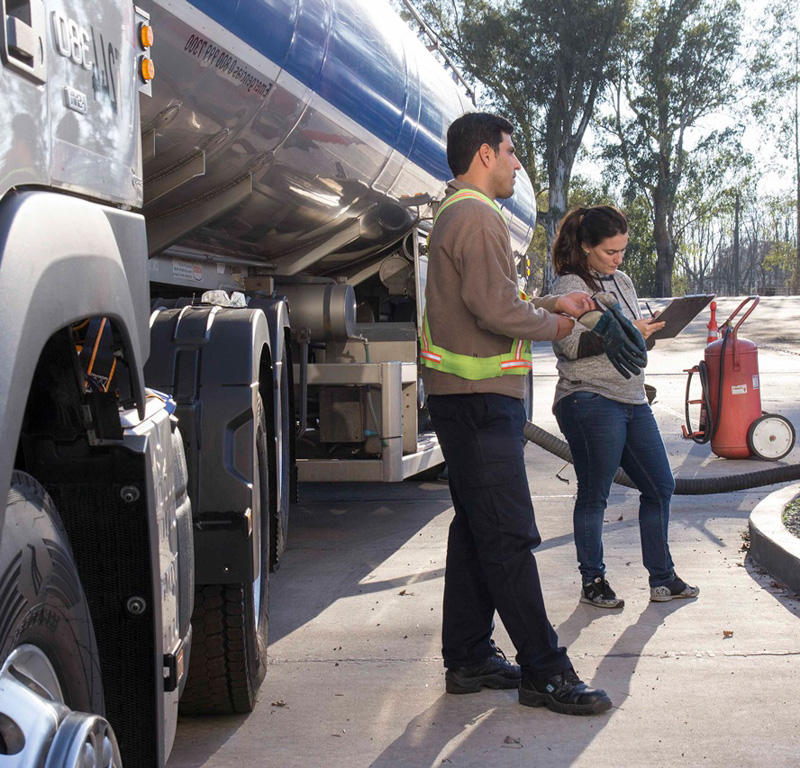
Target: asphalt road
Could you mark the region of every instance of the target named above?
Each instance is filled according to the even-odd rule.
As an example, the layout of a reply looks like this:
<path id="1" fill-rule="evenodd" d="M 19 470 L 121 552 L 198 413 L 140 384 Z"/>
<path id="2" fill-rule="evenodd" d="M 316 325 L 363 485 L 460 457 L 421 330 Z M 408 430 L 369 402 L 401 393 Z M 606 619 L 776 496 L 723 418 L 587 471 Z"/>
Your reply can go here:
<path id="1" fill-rule="evenodd" d="M 255 711 L 247 716 L 181 719 L 169 768 L 237 766 L 289 767 L 504 766 L 786 766 L 798 764 L 797 692 L 800 679 L 800 602 L 749 561 L 741 549 L 749 512 L 777 486 L 714 495 L 674 497 L 671 522 L 671 549 L 680 575 L 702 589 L 699 600 L 651 604 L 639 550 L 636 491 L 613 487 L 604 536 L 609 580 L 627 603 L 623 611 L 604 611 L 578 603 L 579 583 L 570 526 L 575 480 L 571 466 L 532 445 L 525 452 L 530 485 L 543 542 L 537 553 L 549 614 L 580 675 L 609 691 L 615 706 L 607 715 L 581 719 L 518 706 L 514 691 L 488 691 L 466 696 L 445 695 L 439 635 L 446 533 L 452 513 L 447 484 L 411 482 L 392 484 L 302 486 L 302 502 L 293 512 L 289 552 L 271 584 L 270 665 Z M 708 447 L 681 440 L 686 370 L 702 358 L 707 314 L 664 349 L 651 353 L 647 380 L 659 389 L 654 409 L 677 477 L 725 475 L 762 468 L 758 460 L 731 461 L 714 457 Z M 800 299 L 764 298 L 740 332 L 758 343 L 763 410 L 782 414 L 800 427 Z M 534 422 L 557 434 L 550 408 L 555 379 L 549 345 L 536 345 Z M 495 639 L 510 655 L 514 652 L 499 622 Z M 728 298 L 719 302 L 723 320 L 739 302 Z M 797 446 L 783 463 L 800 463 Z"/>

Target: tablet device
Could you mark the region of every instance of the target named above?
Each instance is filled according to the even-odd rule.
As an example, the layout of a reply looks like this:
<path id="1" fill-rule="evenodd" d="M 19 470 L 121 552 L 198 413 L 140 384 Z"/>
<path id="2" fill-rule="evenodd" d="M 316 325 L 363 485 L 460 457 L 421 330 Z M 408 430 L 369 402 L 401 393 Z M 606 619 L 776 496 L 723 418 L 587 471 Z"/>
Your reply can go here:
<path id="1" fill-rule="evenodd" d="M 678 335 L 714 298 L 715 294 L 699 294 L 674 298 L 666 308 L 656 317 L 655 321 L 666 323 L 665 327 L 651 335 L 645 342 L 648 350 L 658 347 L 664 346 Z"/>

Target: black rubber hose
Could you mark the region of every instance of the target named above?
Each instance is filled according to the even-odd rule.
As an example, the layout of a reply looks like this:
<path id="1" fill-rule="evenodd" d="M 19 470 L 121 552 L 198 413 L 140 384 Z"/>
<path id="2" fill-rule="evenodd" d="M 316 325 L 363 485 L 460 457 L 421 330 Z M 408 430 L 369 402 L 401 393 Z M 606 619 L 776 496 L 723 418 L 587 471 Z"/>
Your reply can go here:
<path id="1" fill-rule="evenodd" d="M 695 369 L 688 371 L 685 396 L 685 424 L 687 433 L 696 444 L 707 444 L 711 439 L 711 429 L 715 429 L 714 424 L 714 419 L 711 413 L 707 367 L 705 361 L 701 360 L 696 369 L 701 386 L 702 399 L 697 433 L 692 429 L 690 416 L 691 394 L 691 385 Z"/>
<path id="2" fill-rule="evenodd" d="M 800 465 L 780 465 L 750 472 L 741 473 L 736 475 L 701 478 L 675 478 L 676 486 L 674 494 L 679 495 L 697 495 L 723 493 L 792 481 L 800 479 Z M 532 442 L 569 463 L 573 463 L 571 452 L 566 442 L 528 421 L 524 428 L 524 436 L 528 441 Z M 629 476 L 620 468 L 615 475 L 613 482 L 631 488 L 637 488 Z"/>
<path id="3" fill-rule="evenodd" d="M 685 402 L 685 412 L 686 428 L 694 442 L 698 444 L 705 444 L 711 441 L 715 436 L 720 424 L 724 384 L 725 354 L 728 341 L 731 331 L 729 324 L 725 328 L 722 341 L 719 367 L 717 407 L 716 414 L 712 414 L 711 405 L 708 370 L 705 360 L 701 360 L 697 367 L 698 376 L 701 384 L 702 402 L 698 427 L 698 434 L 695 434 L 691 427 L 690 416 L 690 390 L 692 378 L 692 371 L 687 379 Z M 705 423 L 702 422 L 705 415 Z"/>

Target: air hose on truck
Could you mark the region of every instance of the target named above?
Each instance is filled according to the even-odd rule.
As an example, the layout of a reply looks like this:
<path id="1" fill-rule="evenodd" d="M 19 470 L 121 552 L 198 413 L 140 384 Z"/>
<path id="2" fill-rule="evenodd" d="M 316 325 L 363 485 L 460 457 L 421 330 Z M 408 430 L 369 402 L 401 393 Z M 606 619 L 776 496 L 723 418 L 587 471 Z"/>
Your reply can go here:
<path id="1" fill-rule="evenodd" d="M 783 465 L 730 476 L 721 476 L 702 478 L 675 478 L 676 487 L 674 493 L 678 495 L 696 495 L 722 493 L 787 482 L 800 479 L 800 465 Z M 526 422 L 523 433 L 525 438 L 567 462 L 573 463 L 571 452 L 567 443 L 531 422 Z M 621 467 L 613 478 L 615 483 L 632 488 L 637 487 Z"/>

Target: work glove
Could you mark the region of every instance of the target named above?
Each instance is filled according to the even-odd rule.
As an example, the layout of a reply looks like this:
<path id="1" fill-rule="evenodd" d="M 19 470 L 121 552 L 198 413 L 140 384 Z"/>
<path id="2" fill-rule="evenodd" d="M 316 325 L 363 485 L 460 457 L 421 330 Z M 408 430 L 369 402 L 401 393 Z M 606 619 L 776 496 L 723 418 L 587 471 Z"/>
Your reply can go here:
<path id="1" fill-rule="evenodd" d="M 597 304 L 605 309 L 591 310 L 580 317 L 578 321 L 602 339 L 605 353 L 613 366 L 624 378 L 629 379 L 632 373 L 638 375 L 648 362 L 645 343 L 641 334 L 624 314 L 616 301 L 607 304 L 601 299 Z"/>
<path id="2" fill-rule="evenodd" d="M 630 340 L 634 343 L 644 356 L 644 361 L 641 367 L 645 367 L 647 363 L 646 346 L 646 341 L 641 333 L 623 312 L 616 296 L 612 293 L 599 292 L 594 295 L 594 300 L 612 312 L 617 321 L 622 325 L 623 329 Z"/>

